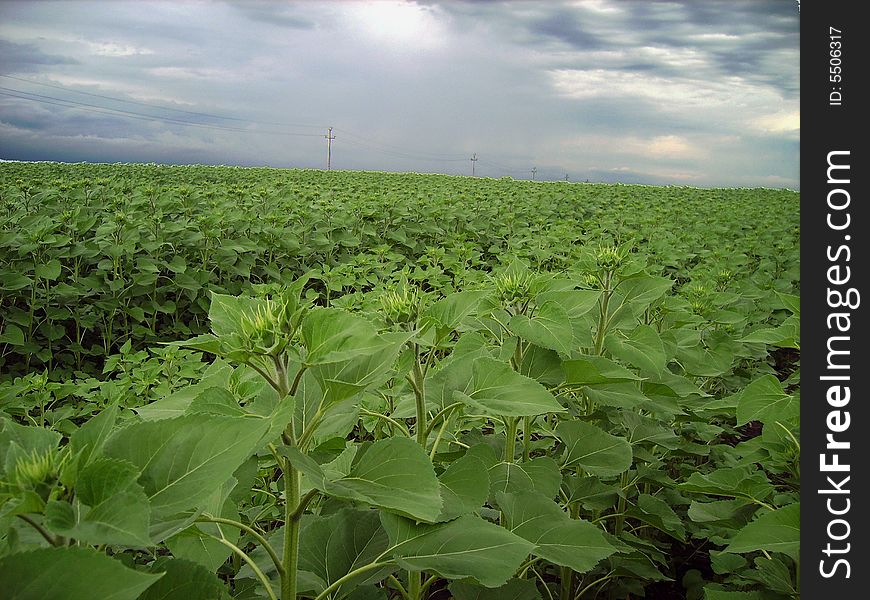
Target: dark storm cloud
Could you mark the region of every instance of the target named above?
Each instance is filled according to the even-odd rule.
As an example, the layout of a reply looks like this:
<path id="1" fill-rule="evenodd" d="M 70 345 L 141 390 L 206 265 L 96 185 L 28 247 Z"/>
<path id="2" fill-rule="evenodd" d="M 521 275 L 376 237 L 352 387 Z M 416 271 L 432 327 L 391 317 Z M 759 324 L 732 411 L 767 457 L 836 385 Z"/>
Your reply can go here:
<path id="1" fill-rule="evenodd" d="M 39 72 L 44 66 L 57 65 L 73 65 L 79 63 L 74 58 L 49 54 L 40 51 L 36 44 L 24 43 L 16 43 L 0 38 L 0 73 L 6 74 Z"/>

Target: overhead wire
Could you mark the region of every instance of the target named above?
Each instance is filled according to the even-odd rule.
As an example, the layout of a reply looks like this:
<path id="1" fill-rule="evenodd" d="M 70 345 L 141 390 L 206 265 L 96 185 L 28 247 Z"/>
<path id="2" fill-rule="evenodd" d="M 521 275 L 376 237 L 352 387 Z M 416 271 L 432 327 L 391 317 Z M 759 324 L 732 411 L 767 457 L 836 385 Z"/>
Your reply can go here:
<path id="1" fill-rule="evenodd" d="M 137 105 L 160 110 L 166 110 L 196 116 L 225 120 L 263 125 L 325 129 L 325 126 L 294 123 L 266 121 L 261 121 L 242 118 L 188 110 L 165 106 L 134 100 L 79 90 L 67 87 L 4 74 L 0 74 L 1 77 L 31 84 L 60 90 L 67 92 L 124 103 Z"/>
<path id="2" fill-rule="evenodd" d="M 321 134 L 244 128 L 195 121 L 169 116 L 161 116 L 62 98 L 0 86 L 0 95 L 51 105 L 94 113 L 145 121 L 154 121 L 221 131 L 301 137 L 325 137 Z M 332 128 L 339 133 L 343 143 L 396 158 L 401 158 L 411 160 L 454 163 L 469 161 L 470 157 L 449 153 L 435 153 L 412 150 L 391 144 L 377 141 L 343 128 Z M 163 110 L 200 117 L 260 125 L 312 128 L 323 128 L 318 126 L 304 124 L 253 120 L 236 117 L 169 107 L 128 99 L 78 90 L 66 87 L 9 75 L 0 74 L 4 78 L 125 104 L 131 104 L 157 110 Z M 509 173 L 526 173 L 531 170 L 513 168 L 485 159 L 478 159 L 482 165 L 487 165 Z"/>
<path id="3" fill-rule="evenodd" d="M 183 120 L 170 117 L 164 117 L 120 109 L 112 108 L 18 90 L 8 88 L 0 86 L 0 94 L 27 100 L 90 112 L 120 116 L 140 120 L 159 121 L 188 126 L 225 131 L 303 137 L 323 137 L 318 134 L 262 130 L 255 130 L 224 126 Z"/>

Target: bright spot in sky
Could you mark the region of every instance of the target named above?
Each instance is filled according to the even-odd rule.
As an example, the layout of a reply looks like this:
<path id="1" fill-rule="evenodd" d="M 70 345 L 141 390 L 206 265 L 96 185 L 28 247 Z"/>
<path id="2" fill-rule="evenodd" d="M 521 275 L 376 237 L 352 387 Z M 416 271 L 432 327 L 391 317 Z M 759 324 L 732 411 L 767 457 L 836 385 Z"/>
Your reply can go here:
<path id="1" fill-rule="evenodd" d="M 388 0 L 369 2 L 355 2 L 344 5 L 347 15 L 356 28 L 374 41 L 399 45 L 409 44 L 430 47 L 438 45 L 440 36 L 437 22 L 430 10 L 412 3 Z"/>

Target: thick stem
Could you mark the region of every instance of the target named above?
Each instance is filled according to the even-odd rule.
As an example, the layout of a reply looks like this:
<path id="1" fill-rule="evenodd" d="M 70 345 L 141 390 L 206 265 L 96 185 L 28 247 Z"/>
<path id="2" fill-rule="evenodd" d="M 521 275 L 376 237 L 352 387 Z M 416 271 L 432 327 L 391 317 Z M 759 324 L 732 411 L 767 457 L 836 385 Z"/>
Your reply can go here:
<path id="1" fill-rule="evenodd" d="M 425 449 L 427 445 L 428 432 L 427 429 L 427 417 L 425 401 L 424 380 L 423 372 L 419 363 L 419 346 L 414 344 L 415 358 L 413 368 L 413 388 L 415 396 L 416 414 L 416 441 Z"/>
<path id="2" fill-rule="evenodd" d="M 300 503 L 300 473 L 291 465 L 289 460 L 284 460 L 285 502 L 285 520 L 283 556 L 282 560 L 284 571 L 281 588 L 281 600 L 296 600 L 300 522 L 301 514 L 297 514 L 297 509 Z"/>
<path id="3" fill-rule="evenodd" d="M 531 446 L 531 433 L 532 417 L 528 416 L 523 416 L 523 454 L 522 461 L 525 462 L 529 461 Z"/>
<path id="4" fill-rule="evenodd" d="M 610 287 L 612 282 L 612 275 L 609 271 L 605 277 L 605 287 L 601 301 L 601 312 L 599 319 L 598 328 L 596 334 L 594 353 L 596 355 L 601 355 L 605 336 L 608 325 L 608 318 L 609 304 L 613 291 Z"/>
<path id="5" fill-rule="evenodd" d="M 418 571 L 408 571 L 408 589 L 407 589 L 409 600 L 421 600 L 422 584 L 422 573 Z"/>
<path id="6" fill-rule="evenodd" d="M 617 514 L 614 529 L 614 535 L 618 536 L 622 533 L 624 526 L 624 517 L 626 509 L 626 500 L 627 488 L 629 485 L 629 475 L 627 471 L 621 475 L 621 488 L 623 493 L 619 497 L 617 507 Z"/>
<path id="7" fill-rule="evenodd" d="M 504 417 L 506 436 L 505 444 L 504 461 L 513 464 L 516 450 L 516 442 L 518 419 L 511 417 Z"/>

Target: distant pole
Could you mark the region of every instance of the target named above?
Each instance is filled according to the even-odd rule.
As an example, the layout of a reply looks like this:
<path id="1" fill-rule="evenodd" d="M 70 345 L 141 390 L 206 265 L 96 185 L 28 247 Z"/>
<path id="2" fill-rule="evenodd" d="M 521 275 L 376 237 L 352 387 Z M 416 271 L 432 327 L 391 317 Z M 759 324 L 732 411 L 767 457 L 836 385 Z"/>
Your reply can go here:
<path id="1" fill-rule="evenodd" d="M 331 170 L 331 142 L 336 138 L 332 133 L 334 127 L 329 127 L 327 135 L 323 136 L 327 139 L 327 170 Z"/>
<path id="2" fill-rule="evenodd" d="M 535 180 L 537 169 L 536 167 L 531 168 L 532 180 Z"/>
<path id="3" fill-rule="evenodd" d="M 475 163 L 476 163 L 478 159 L 476 155 L 476 153 L 474 153 L 470 160 L 471 160 L 472 164 L 472 176 L 475 176 Z"/>
<path id="4" fill-rule="evenodd" d="M 569 177 L 567 173 L 566 173 L 564 178 L 566 182 L 569 180 Z"/>

